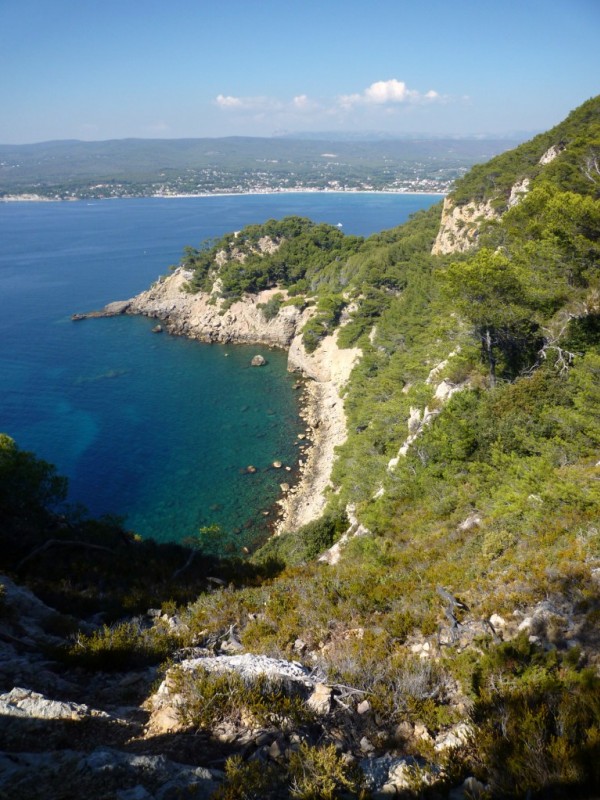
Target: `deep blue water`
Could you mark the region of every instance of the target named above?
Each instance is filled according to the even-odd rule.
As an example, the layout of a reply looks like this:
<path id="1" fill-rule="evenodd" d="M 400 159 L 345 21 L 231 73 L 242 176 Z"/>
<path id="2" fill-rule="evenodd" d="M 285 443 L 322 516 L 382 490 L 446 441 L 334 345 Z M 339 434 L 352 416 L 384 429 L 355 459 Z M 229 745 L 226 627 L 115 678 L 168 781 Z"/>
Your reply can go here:
<path id="1" fill-rule="evenodd" d="M 217 523 L 227 532 L 223 547 L 236 550 L 251 543 L 268 518 L 262 515 L 277 499 L 285 471 L 269 468 L 273 460 L 281 460 L 295 471 L 297 454 L 294 444 L 299 423 L 294 378 L 286 373 L 286 353 L 253 347 L 206 345 L 176 337 L 152 335 L 150 320 L 128 317 L 71 322 L 70 314 L 99 308 L 112 300 L 125 299 L 141 291 L 179 259 L 184 246 L 274 217 L 296 214 L 335 224 L 342 222 L 344 232 L 366 235 L 398 224 L 439 198 L 413 195 L 327 194 L 289 194 L 171 199 L 142 199 L 63 203 L 0 203 L 0 430 L 12 436 L 20 446 L 55 464 L 69 479 L 69 502 L 83 504 L 94 514 L 113 513 L 125 517 L 128 528 L 163 541 L 194 535 L 200 527 Z M 249 361 L 259 351 L 269 359 L 266 368 L 250 368 Z M 241 474 L 250 463 L 258 468 L 255 474 Z"/>

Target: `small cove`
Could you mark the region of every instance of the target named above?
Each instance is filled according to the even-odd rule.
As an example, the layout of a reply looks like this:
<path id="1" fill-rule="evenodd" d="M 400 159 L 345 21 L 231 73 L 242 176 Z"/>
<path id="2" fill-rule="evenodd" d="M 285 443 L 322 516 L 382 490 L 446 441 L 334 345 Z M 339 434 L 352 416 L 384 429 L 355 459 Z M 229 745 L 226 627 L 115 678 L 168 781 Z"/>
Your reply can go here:
<path id="1" fill-rule="evenodd" d="M 69 315 L 137 294 L 178 259 L 184 245 L 274 217 L 296 214 L 342 225 L 345 232 L 365 235 L 403 222 L 411 212 L 435 202 L 439 198 L 413 195 L 339 195 L 327 194 L 128 200 L 96 202 L 0 204 L 0 294 L 5 302 L 0 325 L 0 430 L 12 436 L 22 448 L 35 451 L 69 477 L 71 503 L 83 503 L 93 514 L 112 513 L 125 517 L 127 528 L 162 541 L 176 541 L 195 534 L 201 526 L 220 525 L 227 533 L 222 549 L 234 551 L 251 544 L 269 518 L 262 515 L 277 500 L 285 471 L 272 469 L 274 459 L 294 468 L 297 461 L 298 393 L 293 387 L 296 378 L 286 373 L 286 353 L 257 347 L 206 345 L 166 335 L 151 335 L 151 320 L 127 317 L 72 323 Z M 249 360 L 259 351 L 268 359 L 267 367 L 251 368 Z M 244 470 L 250 463 L 257 468 L 252 475 Z"/>

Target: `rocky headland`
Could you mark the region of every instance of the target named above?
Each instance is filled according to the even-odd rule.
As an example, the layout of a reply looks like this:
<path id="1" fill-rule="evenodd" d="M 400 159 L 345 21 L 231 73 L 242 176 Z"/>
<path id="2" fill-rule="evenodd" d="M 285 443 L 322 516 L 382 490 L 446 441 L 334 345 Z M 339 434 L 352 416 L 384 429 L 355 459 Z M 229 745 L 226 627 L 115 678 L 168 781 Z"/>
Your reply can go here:
<path id="1" fill-rule="evenodd" d="M 326 506 L 325 492 L 329 484 L 336 448 L 346 439 L 346 421 L 342 398 L 343 389 L 361 352 L 358 348 L 341 349 L 337 343 L 337 332 L 324 338 L 315 352 L 308 353 L 302 341 L 302 328 L 315 311 L 311 307 L 303 310 L 293 305 L 283 305 L 273 319 L 266 321 L 262 308 L 277 292 L 286 298 L 286 292 L 276 288 L 245 296 L 225 309 L 215 295 L 203 292 L 193 294 L 184 290 L 192 274 L 180 266 L 170 275 L 159 280 L 147 290 L 129 300 L 110 303 L 102 310 L 73 316 L 73 320 L 129 314 L 140 315 L 159 320 L 162 330 L 208 343 L 251 344 L 288 349 L 288 370 L 302 374 L 307 378 L 301 415 L 306 425 L 306 442 L 311 444 L 299 461 L 301 479 L 280 501 L 282 516 L 277 526 L 277 533 L 295 529 L 319 517 Z"/>

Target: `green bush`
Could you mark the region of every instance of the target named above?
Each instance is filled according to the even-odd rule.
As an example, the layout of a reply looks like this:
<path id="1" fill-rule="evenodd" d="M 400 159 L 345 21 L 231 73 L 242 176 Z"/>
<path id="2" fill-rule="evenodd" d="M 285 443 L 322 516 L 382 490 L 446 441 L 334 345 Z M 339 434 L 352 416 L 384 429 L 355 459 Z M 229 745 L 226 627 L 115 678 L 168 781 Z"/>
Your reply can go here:
<path id="1" fill-rule="evenodd" d="M 266 764 L 261 760 L 244 761 L 238 754 L 228 758 L 225 764 L 225 780 L 212 796 L 212 800 L 261 800 L 278 794 L 278 790 L 285 783 L 285 773 L 272 764 Z"/>
<path id="2" fill-rule="evenodd" d="M 545 653 L 529 643 L 523 634 L 518 640 L 494 648 L 478 665 L 473 674 L 473 683 L 476 699 L 472 715 L 474 727 L 472 743 L 472 761 L 481 776 L 492 784 L 494 795 L 510 798 L 550 792 L 552 797 L 571 797 L 598 787 L 600 779 L 600 678 L 594 669 L 583 669 L 578 666 L 578 653 L 561 655 L 554 651 Z"/>
<path id="3" fill-rule="evenodd" d="M 72 664 L 92 670 L 111 671 L 118 671 L 160 663 L 169 657 L 176 648 L 182 644 L 181 639 L 167 630 L 158 627 L 144 628 L 135 619 L 112 626 L 106 626 L 90 635 L 78 634 L 75 643 L 62 653 L 62 659 Z"/>
<path id="4" fill-rule="evenodd" d="M 198 728 L 210 728 L 227 720 L 239 722 L 251 720 L 253 725 L 299 725 L 308 723 L 313 719 L 313 715 L 305 704 L 300 694 L 289 688 L 285 687 L 283 683 L 260 676 L 247 681 L 234 672 L 211 673 L 201 669 L 193 671 L 175 667 L 170 671 L 170 679 L 174 689 L 183 699 L 179 709 L 183 723 L 187 726 Z"/>
<path id="5" fill-rule="evenodd" d="M 276 293 L 265 303 L 258 304 L 258 308 L 260 308 L 265 321 L 268 322 L 276 318 L 283 303 L 283 295 L 280 293 Z"/>
<path id="6" fill-rule="evenodd" d="M 332 332 L 337 325 L 342 311 L 346 303 L 344 299 L 339 295 L 325 294 L 319 297 L 315 316 L 308 320 L 303 329 L 303 342 L 307 352 L 311 353 L 315 351 L 321 341 L 324 337 Z"/>
<path id="7" fill-rule="evenodd" d="M 5 523 L 11 518 L 20 514 L 31 516 L 50 509 L 65 500 L 67 492 L 67 478 L 58 476 L 54 466 L 36 457 L 33 453 L 22 451 L 10 437 L 5 434 L 0 434 L 0 515 Z"/>
<path id="8" fill-rule="evenodd" d="M 303 742 L 298 752 L 292 753 L 290 757 L 289 769 L 291 789 L 291 796 L 303 800 L 333 800 L 350 795 L 357 798 L 366 798 L 367 794 L 364 788 L 364 779 L 359 769 L 345 763 L 333 744 L 317 747 L 313 747 Z"/>
<path id="9" fill-rule="evenodd" d="M 253 559 L 256 563 L 262 563 L 269 559 L 275 559 L 283 561 L 286 565 L 296 565 L 315 558 L 333 545 L 347 528 L 349 523 L 345 513 L 329 512 L 322 517 L 301 527 L 298 531 L 284 533 L 278 536 L 272 537 L 254 554 Z"/>

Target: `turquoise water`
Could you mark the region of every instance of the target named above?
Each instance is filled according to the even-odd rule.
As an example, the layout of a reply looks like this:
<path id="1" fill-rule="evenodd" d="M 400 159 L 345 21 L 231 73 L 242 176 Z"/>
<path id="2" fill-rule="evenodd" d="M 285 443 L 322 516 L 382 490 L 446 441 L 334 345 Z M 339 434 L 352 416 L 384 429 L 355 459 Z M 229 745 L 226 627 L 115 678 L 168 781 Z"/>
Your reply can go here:
<path id="1" fill-rule="evenodd" d="M 152 321 L 128 317 L 71 322 L 70 315 L 135 295 L 178 260 L 184 245 L 198 245 L 203 239 L 274 217 L 296 214 L 343 226 L 345 232 L 364 235 L 402 223 L 410 213 L 427 206 L 439 198 L 413 195 L 288 195 L 100 201 L 94 202 L 0 204 L 0 431 L 8 433 L 22 447 L 55 464 L 69 479 L 69 502 L 84 505 L 93 514 L 113 513 L 125 517 L 127 527 L 146 537 L 176 541 L 195 534 L 200 527 L 217 524 L 224 530 L 223 549 L 236 551 L 263 536 L 272 514 L 265 516 L 279 495 L 279 484 L 291 476 L 270 466 L 276 459 L 296 470 L 299 425 L 295 379 L 286 372 L 286 353 L 255 347 L 205 345 L 176 337 L 151 334 Z M 269 360 L 266 368 L 250 368 L 250 358 L 259 351 Z M 245 471 L 249 464 L 257 468 L 253 475 Z"/>

